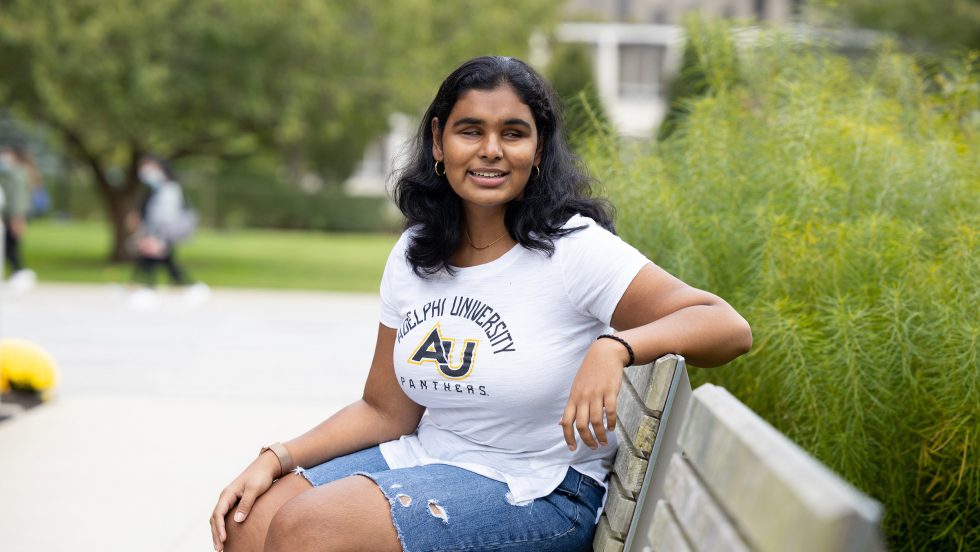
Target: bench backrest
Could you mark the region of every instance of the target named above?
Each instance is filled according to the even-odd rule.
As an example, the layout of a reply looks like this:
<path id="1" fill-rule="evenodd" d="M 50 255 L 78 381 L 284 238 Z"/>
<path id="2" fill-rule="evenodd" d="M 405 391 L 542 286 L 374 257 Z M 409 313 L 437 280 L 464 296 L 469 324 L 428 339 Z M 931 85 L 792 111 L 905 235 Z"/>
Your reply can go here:
<path id="1" fill-rule="evenodd" d="M 594 541 L 595 551 L 614 552 L 623 550 L 650 551 L 848 551 L 884 549 L 879 532 L 881 506 L 848 484 L 755 414 L 724 389 L 707 383 L 690 394 L 683 358 L 671 356 L 644 367 L 650 375 L 645 392 L 635 392 L 637 382 L 643 384 L 639 374 L 626 373 L 630 386 L 620 400 L 660 394 L 649 385 L 667 389 L 659 413 L 643 402 L 645 416 L 658 415 L 652 444 L 641 429 L 646 421 L 623 420 L 620 445 L 604 513 Z M 649 447 L 648 464 L 638 489 L 633 457 L 645 456 L 637 442 Z M 671 385 L 665 386 L 663 380 L 669 374 Z"/>
<path id="2" fill-rule="evenodd" d="M 638 529 L 642 530 L 652 515 L 644 516 L 644 503 L 656 504 L 657 493 L 663 489 L 662 480 L 655 483 L 652 479 L 664 477 L 664 473 L 653 473 L 659 456 L 672 454 L 676 448 L 676 440 L 666 439 L 667 434 L 678 435 L 680 428 L 680 416 L 675 413 L 684 411 L 691 392 L 683 357 L 676 355 L 666 355 L 649 365 L 627 367 L 617 400 L 618 422 L 616 429 L 619 446 L 609 483 L 605 507 L 596 530 L 593 546 L 596 552 L 622 552 Z"/>

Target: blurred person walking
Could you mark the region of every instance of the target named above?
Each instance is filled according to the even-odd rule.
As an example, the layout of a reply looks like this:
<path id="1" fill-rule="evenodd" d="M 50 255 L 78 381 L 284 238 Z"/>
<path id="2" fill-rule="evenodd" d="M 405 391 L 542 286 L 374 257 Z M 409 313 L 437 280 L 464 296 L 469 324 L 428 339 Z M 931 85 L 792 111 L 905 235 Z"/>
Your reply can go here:
<path id="1" fill-rule="evenodd" d="M 30 154 L 21 147 L 4 146 L 0 151 L 0 184 L 5 200 L 2 209 L 2 218 L 4 230 L 4 258 L 10 266 L 11 275 L 8 283 L 12 292 L 23 293 L 32 288 L 36 281 L 36 274 L 24 266 L 21 253 L 21 243 L 27 228 L 27 219 L 30 208 L 30 189 L 32 174 L 37 174 Z"/>
<path id="2" fill-rule="evenodd" d="M 46 214 L 51 209 L 51 198 L 46 188 L 42 174 L 33 157 L 28 154 L 28 159 L 27 172 L 30 185 L 30 218 L 37 218 Z"/>
<path id="3" fill-rule="evenodd" d="M 138 212 L 131 213 L 128 223 L 134 233 L 133 240 L 136 258 L 132 280 L 146 286 L 131 296 L 131 306 L 138 309 L 154 308 L 160 302 L 154 290 L 156 282 L 156 266 L 163 265 L 169 274 L 172 285 L 185 289 L 184 302 L 198 303 L 208 297 L 209 289 L 202 283 L 193 284 L 187 272 L 176 260 L 176 246 L 190 237 L 196 228 L 196 215 L 186 205 L 182 189 L 170 164 L 165 160 L 152 156 L 146 156 L 141 160 L 138 170 L 139 179 L 149 189 Z"/>

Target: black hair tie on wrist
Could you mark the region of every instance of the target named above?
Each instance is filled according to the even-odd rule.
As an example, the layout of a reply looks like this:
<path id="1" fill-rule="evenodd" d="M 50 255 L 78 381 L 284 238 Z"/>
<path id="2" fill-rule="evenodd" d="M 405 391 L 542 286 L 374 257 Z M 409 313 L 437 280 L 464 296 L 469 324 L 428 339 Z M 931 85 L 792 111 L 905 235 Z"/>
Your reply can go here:
<path id="1" fill-rule="evenodd" d="M 634 352 L 632 348 L 626 340 L 620 337 L 614 335 L 608 334 L 602 334 L 597 337 L 596 340 L 604 338 L 611 339 L 616 341 L 622 344 L 626 349 L 629 355 L 629 363 L 625 366 L 632 366 L 635 361 L 635 357 Z"/>

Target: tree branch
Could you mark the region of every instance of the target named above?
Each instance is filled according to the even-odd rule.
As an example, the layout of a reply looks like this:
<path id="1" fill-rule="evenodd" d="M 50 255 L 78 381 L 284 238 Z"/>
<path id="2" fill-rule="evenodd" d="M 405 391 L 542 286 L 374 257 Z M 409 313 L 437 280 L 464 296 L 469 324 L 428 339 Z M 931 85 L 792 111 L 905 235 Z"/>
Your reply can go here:
<path id="1" fill-rule="evenodd" d="M 100 159 L 87 146 L 80 133 L 58 122 L 53 122 L 53 125 L 60 130 L 69 146 L 76 151 L 94 173 L 97 186 L 103 194 L 109 197 L 112 193 L 108 178 L 103 167 Z"/>

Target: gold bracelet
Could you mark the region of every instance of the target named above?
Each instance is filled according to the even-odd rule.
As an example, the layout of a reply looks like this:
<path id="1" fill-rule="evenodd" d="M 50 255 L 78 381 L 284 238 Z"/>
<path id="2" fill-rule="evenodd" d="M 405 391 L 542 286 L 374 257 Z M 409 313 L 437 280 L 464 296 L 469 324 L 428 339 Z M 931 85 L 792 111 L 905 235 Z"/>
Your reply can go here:
<path id="1" fill-rule="evenodd" d="M 261 448 L 259 455 L 260 455 L 267 451 L 272 451 L 279 461 L 280 467 L 280 472 L 277 478 L 280 478 L 294 470 L 296 466 L 289 452 L 283 444 L 279 442 L 276 442 Z"/>

